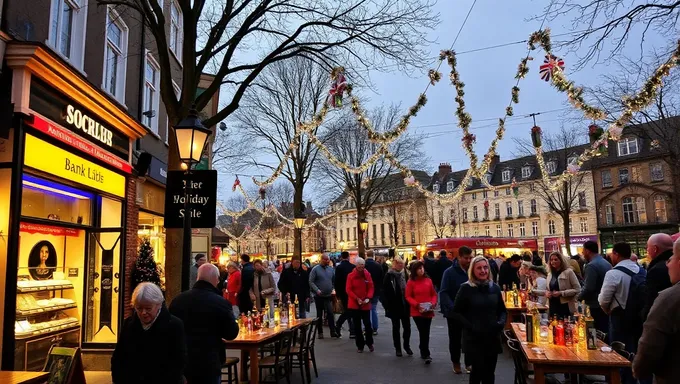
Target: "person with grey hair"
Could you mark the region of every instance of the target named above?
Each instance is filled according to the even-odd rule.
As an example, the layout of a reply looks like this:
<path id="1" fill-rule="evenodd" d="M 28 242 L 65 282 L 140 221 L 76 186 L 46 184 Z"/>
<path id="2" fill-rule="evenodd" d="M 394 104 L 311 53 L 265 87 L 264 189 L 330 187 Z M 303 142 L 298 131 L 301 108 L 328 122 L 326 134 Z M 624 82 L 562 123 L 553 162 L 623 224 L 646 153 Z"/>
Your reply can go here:
<path id="1" fill-rule="evenodd" d="M 113 353 L 111 361 L 111 368 L 112 380 L 114 384 L 165 384 L 180 384 L 184 381 L 183 374 L 187 359 L 183 322 L 180 319 L 170 314 L 164 304 L 163 294 L 159 287 L 152 283 L 144 282 L 138 285 L 132 295 L 133 314 L 125 320 L 120 332 L 120 337 Z"/>
<path id="2" fill-rule="evenodd" d="M 217 287 L 220 277 L 218 268 L 210 263 L 207 263 L 198 268 L 198 280 L 191 290 L 183 292 L 174 299 L 170 306 L 170 312 L 183 321 L 189 355 L 188 363 L 185 375 L 189 384 L 206 384 L 219 383 L 221 379 L 221 366 L 226 359 L 226 355 L 223 340 L 232 340 L 237 337 L 239 330 L 234 315 L 231 304 L 223 298 Z"/>

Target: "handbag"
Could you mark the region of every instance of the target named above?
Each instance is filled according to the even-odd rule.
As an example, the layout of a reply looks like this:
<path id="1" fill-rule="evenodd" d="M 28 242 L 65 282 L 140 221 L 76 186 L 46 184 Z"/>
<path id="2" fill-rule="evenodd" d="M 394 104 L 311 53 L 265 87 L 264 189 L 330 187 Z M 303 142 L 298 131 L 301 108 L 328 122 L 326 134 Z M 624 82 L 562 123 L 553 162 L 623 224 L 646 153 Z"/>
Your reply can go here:
<path id="1" fill-rule="evenodd" d="M 332 309 L 334 314 L 340 314 L 344 313 L 344 307 L 342 301 L 337 298 L 336 296 L 333 296 L 332 301 Z"/>

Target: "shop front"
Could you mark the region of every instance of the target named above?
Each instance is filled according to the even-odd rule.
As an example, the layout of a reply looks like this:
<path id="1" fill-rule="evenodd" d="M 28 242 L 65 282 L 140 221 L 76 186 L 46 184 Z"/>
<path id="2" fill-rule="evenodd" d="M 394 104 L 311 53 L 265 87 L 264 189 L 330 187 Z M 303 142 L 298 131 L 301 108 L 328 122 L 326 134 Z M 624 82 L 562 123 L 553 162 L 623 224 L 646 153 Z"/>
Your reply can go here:
<path id="1" fill-rule="evenodd" d="M 583 250 L 583 244 L 588 241 L 598 242 L 598 235 L 581 235 L 579 236 L 570 236 L 570 249 L 572 255 L 582 254 Z M 562 254 L 567 255 L 567 251 L 565 241 L 563 237 L 545 237 L 544 240 L 544 252 L 548 254 L 555 251 L 560 251 Z"/>
<path id="2" fill-rule="evenodd" d="M 0 144 L 0 229 L 3 242 L 0 270 L 5 281 L 1 297 L 4 314 L 2 321 L 2 370 L 42 370 L 51 345 L 79 346 L 85 351 L 109 351 L 115 346 L 126 302 L 126 257 L 137 244 L 128 244 L 130 226 L 136 231 L 136 225 L 127 225 L 131 200 L 134 205 L 135 193 L 130 157 L 131 141 L 146 133 L 144 128 L 48 50 L 37 44 L 10 43 L 5 57 L 11 72 L 14 116 L 3 116 L 10 137 Z"/>
<path id="3" fill-rule="evenodd" d="M 600 231 L 601 251 L 603 254 L 612 252 L 614 244 L 621 242 L 627 242 L 631 247 L 632 252 L 636 254 L 640 258 L 646 258 L 647 254 L 646 247 L 647 241 L 652 234 L 661 233 L 673 234 L 678 232 L 677 224 L 650 225 L 645 227 L 621 229 L 604 229 Z"/>
<path id="4" fill-rule="evenodd" d="M 138 247 L 147 240 L 153 251 L 153 256 L 158 268 L 161 282 L 161 287 L 165 292 L 165 254 L 166 234 L 164 226 L 164 212 L 165 190 L 167 175 L 167 165 L 156 157 L 150 156 L 150 161 L 146 179 L 142 182 L 137 183 L 136 201 L 139 208 L 138 231 L 138 241 L 136 245 Z"/>

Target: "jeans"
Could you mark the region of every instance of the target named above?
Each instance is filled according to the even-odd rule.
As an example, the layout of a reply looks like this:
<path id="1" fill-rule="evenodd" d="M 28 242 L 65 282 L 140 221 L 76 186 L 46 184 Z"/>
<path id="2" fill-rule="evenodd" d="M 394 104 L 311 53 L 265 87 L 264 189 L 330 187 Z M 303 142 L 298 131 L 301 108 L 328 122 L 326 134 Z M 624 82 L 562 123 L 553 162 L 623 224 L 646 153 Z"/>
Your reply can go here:
<path id="1" fill-rule="evenodd" d="M 401 352 L 402 349 L 401 344 L 401 336 L 400 326 L 403 326 L 403 345 L 405 349 L 410 348 L 410 339 L 411 331 L 410 316 L 405 316 L 401 318 L 391 318 L 392 326 L 392 334 L 394 346 L 397 352 Z"/>
<path id="2" fill-rule="evenodd" d="M 462 341 L 462 331 L 463 327 L 459 322 L 451 318 L 447 318 L 448 333 L 449 341 L 449 347 L 450 355 L 452 363 L 456 364 L 460 364 L 461 357 Z M 465 367 L 470 366 L 469 358 L 467 354 L 465 354 Z"/>
<path id="3" fill-rule="evenodd" d="M 315 302 L 317 313 L 317 317 L 319 318 L 318 331 L 319 335 L 323 335 L 323 324 L 324 312 L 326 312 L 328 318 L 328 322 L 330 329 L 330 335 L 333 336 L 336 334 L 335 321 L 333 312 L 332 307 L 332 301 L 331 297 L 323 297 L 315 296 L 314 300 Z"/>
<path id="4" fill-rule="evenodd" d="M 364 346 L 367 345 L 370 347 L 373 346 L 373 333 L 371 328 L 370 317 L 370 310 L 351 310 L 354 324 L 355 340 L 356 345 L 359 350 L 363 350 Z M 364 333 L 361 326 L 362 322 L 366 330 L 364 338 Z"/>
<path id="5" fill-rule="evenodd" d="M 343 306 L 343 313 L 338 317 L 336 326 L 339 331 L 346 320 L 349 328 L 350 335 L 354 335 L 354 331 L 352 315 L 351 311 L 348 308 L 348 296 L 339 296 Z"/>
<path id="6" fill-rule="evenodd" d="M 495 372 L 498 356 L 498 354 L 494 348 L 483 347 L 479 347 L 480 351 L 473 353 L 468 357 L 472 366 L 469 382 L 471 384 L 494 384 L 495 380 Z"/>
<path id="7" fill-rule="evenodd" d="M 620 307 L 616 307 L 611 313 L 609 317 L 609 338 L 610 344 L 614 341 L 622 342 L 625 346 L 625 350 L 633 353 L 637 352 L 637 341 L 638 337 L 633 336 L 629 331 L 625 329 L 625 324 L 626 324 L 624 312 Z M 621 380 L 622 384 L 634 384 L 638 382 L 633 377 L 631 368 L 621 368 Z"/>
<path id="8" fill-rule="evenodd" d="M 370 302 L 371 304 L 371 308 L 370 312 L 371 318 L 371 323 L 372 329 L 373 331 L 377 331 L 379 327 L 379 321 L 377 309 L 377 306 L 379 302 L 379 298 L 377 294 L 376 296 L 372 298 Z"/>
<path id="9" fill-rule="evenodd" d="M 413 318 L 419 333 L 419 347 L 420 353 L 422 358 L 427 358 L 431 356 L 429 348 L 429 341 L 432 318 L 426 317 L 417 316 Z"/>

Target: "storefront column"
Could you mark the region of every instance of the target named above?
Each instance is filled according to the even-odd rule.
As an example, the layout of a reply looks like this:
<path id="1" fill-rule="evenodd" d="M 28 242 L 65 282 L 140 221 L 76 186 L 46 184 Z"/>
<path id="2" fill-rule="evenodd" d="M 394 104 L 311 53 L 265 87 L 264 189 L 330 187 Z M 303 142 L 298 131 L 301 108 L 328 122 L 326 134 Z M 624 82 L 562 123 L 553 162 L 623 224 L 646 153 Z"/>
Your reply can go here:
<path id="1" fill-rule="evenodd" d="M 135 177 L 129 177 L 127 181 L 126 218 L 125 225 L 126 247 L 126 255 L 124 263 L 125 273 L 124 277 L 123 310 L 124 319 L 132 315 L 131 300 L 132 291 L 131 286 L 132 278 L 132 274 L 138 255 L 137 247 L 138 239 L 139 209 L 136 203 L 137 189 Z"/>

